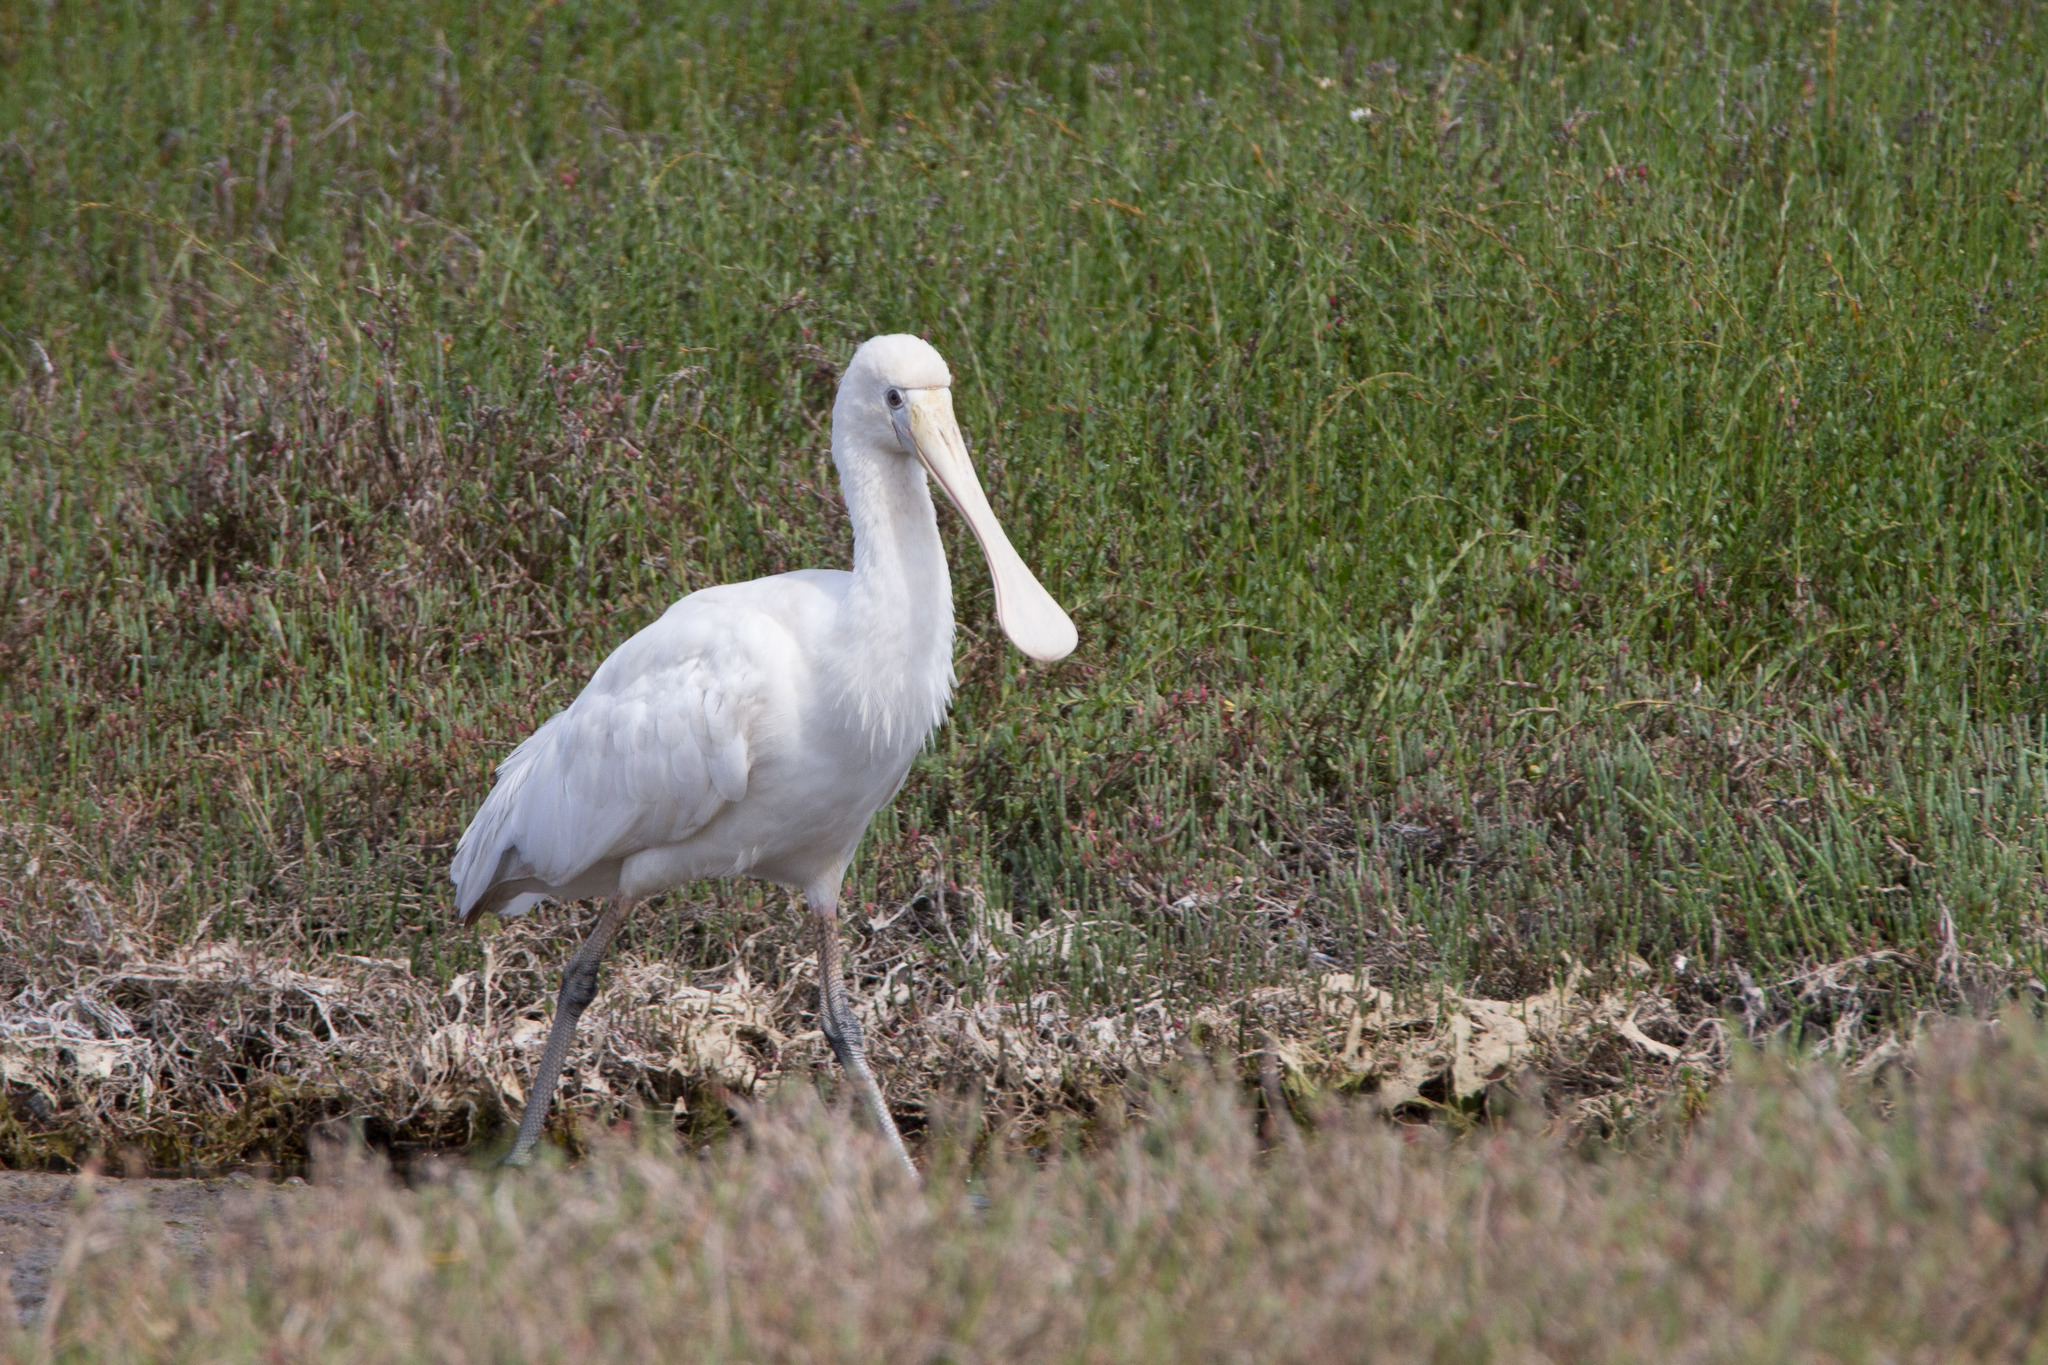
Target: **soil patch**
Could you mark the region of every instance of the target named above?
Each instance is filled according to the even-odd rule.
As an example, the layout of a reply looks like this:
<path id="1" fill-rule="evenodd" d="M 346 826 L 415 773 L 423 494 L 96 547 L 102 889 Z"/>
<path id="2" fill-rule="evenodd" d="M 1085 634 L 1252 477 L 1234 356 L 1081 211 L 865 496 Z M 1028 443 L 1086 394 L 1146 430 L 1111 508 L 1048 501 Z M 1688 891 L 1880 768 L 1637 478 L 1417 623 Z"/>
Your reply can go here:
<path id="1" fill-rule="evenodd" d="M 225 1203 L 246 1198 L 258 1183 L 247 1175 L 199 1179 L 139 1178 L 119 1179 L 72 1174 L 0 1171 L 0 1280 L 10 1289 L 19 1322 L 27 1323 L 43 1308 L 52 1278 L 63 1259 L 73 1222 L 72 1214 L 83 1198 L 88 1181 L 98 1201 L 126 1217 L 155 1222 L 169 1245 L 183 1255 L 198 1256 Z"/>

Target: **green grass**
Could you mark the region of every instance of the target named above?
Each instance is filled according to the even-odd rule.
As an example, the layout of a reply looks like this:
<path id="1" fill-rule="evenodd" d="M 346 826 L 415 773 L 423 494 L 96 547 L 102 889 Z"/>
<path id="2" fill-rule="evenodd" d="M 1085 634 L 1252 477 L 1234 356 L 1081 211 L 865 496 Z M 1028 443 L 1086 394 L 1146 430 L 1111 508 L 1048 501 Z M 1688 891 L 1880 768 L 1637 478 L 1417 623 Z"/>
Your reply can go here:
<path id="1" fill-rule="evenodd" d="M 918 896 L 915 992 L 1106 1011 L 1159 995 L 1177 1013 L 1335 967 L 1409 990 L 1535 991 L 1572 962 L 1664 992 L 1693 1012 L 1746 1014 L 1848 1040 L 2048 974 L 2048 372 L 2043 25 L 2027 6 L 874 5 L 709 7 L 380 5 L 7 7 L 0 19 L 0 751 L 0 919 L 58 963 L 95 894 L 161 938 L 269 938 L 299 955 L 401 956 L 441 980 L 479 963 L 478 941 L 449 923 L 443 867 L 494 761 L 666 602 L 699 585 L 847 559 L 825 443 L 834 367 L 874 331 L 918 330 L 953 361 L 960 414 L 999 513 L 1083 635 L 1069 663 L 1028 672 L 994 629 L 978 553 L 949 518 L 963 629 L 955 716 L 871 834 L 851 894 L 873 915 Z M 636 926 L 638 950 L 786 981 L 802 946 L 777 892 L 705 887 Z M 1858 959 L 1861 989 L 1781 986 Z M 9 995 L 48 975 L 26 952 L 0 974 Z"/>

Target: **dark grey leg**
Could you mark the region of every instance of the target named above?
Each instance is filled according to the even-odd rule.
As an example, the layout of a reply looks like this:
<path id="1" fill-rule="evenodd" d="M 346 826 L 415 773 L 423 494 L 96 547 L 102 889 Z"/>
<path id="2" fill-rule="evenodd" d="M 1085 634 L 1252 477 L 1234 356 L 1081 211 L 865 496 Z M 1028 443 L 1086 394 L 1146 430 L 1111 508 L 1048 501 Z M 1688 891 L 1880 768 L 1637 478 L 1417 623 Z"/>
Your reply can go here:
<path id="1" fill-rule="evenodd" d="M 621 899 L 609 903 L 587 939 L 566 967 L 549 1036 L 527 1100 L 515 1145 L 504 1161 L 507 1166 L 520 1167 L 530 1164 L 569 1048 L 582 1012 L 596 995 L 600 962 L 630 910 L 631 902 Z"/>
<path id="2" fill-rule="evenodd" d="M 817 923 L 820 994 L 820 1026 L 842 1067 L 852 1081 L 868 1113 L 914 1181 L 919 1178 L 867 1061 L 862 1030 L 852 1010 L 844 980 L 837 923 L 837 885 L 824 894 L 815 889 L 806 894 Z"/>

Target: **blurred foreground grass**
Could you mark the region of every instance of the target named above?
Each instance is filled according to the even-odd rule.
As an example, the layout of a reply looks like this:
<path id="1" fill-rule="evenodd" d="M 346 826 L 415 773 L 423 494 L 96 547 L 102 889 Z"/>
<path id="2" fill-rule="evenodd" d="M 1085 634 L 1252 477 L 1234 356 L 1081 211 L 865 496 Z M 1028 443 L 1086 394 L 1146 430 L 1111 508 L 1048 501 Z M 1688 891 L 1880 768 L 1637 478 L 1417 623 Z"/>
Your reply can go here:
<path id="1" fill-rule="evenodd" d="M 178 1014 L 148 985 L 94 995 L 77 971 L 231 938 L 299 964 L 395 957 L 429 987 L 491 978 L 480 942 L 449 924 L 442 868 L 495 760 L 663 604 L 698 585 L 846 559 L 824 425 L 837 366 L 868 333 L 919 330 L 953 360 L 963 422 L 1012 536 L 1082 625 L 1082 650 L 1055 671 L 1028 673 L 994 630 L 978 554 L 948 519 L 963 625 L 958 708 L 857 862 L 858 971 L 902 1021 L 964 1002 L 1112 1021 L 1142 1005 L 1171 1027 L 1265 987 L 1340 970 L 1399 991 L 1528 995 L 1573 965 L 1665 998 L 1684 1025 L 1729 1013 L 1854 1056 L 1919 1014 L 2040 986 L 2048 887 L 2048 365 L 2043 362 L 2043 30 L 2035 8 L 1880 4 L 1356 5 L 400 5 L 6 6 L 0 27 L 0 993 L 82 1083 L 118 1083 L 119 1101 L 67 1122 L 76 1095 L 15 1086 L 0 1155 L 36 1162 L 141 1140 L 165 1163 L 293 1147 L 308 1115 L 374 1111 L 378 1098 L 302 1082 L 228 1004 Z M 779 894 L 729 885 L 640 918 L 626 949 L 718 985 L 742 967 L 804 1028 L 803 948 Z M 139 1031 L 165 1040 L 153 1079 L 89 1061 Z M 552 911 L 532 966 L 560 963 L 572 915 Z M 1627 1060 L 1587 1067 L 1583 1087 L 1625 1085 Z"/>
<path id="2" fill-rule="evenodd" d="M 2048 1346 L 2048 1041 L 2030 1017 L 2013 1013 L 2000 1025 L 1951 1024 L 1873 1087 L 1830 1064 L 1750 1056 L 1687 1134 L 1589 1158 L 1534 1126 L 1457 1139 L 1335 1112 L 1325 1132 L 1261 1154 L 1233 1089 L 1197 1083 L 1091 1157 L 985 1166 L 971 1200 L 958 1150 L 942 1142 L 927 1191 L 909 1189 L 888 1153 L 804 1094 L 756 1113 L 745 1136 L 703 1160 L 610 1139 L 585 1163 L 496 1178 L 452 1169 L 407 1191 L 364 1162 L 334 1162 L 316 1190 L 245 1195 L 196 1255 L 178 1250 L 173 1231 L 123 1211 L 118 1181 L 78 1214 L 43 1311 L 12 1340 L 0 1314 L 0 1357 L 17 1361 L 868 1360 L 1757 1362 L 2037 1360 Z"/>

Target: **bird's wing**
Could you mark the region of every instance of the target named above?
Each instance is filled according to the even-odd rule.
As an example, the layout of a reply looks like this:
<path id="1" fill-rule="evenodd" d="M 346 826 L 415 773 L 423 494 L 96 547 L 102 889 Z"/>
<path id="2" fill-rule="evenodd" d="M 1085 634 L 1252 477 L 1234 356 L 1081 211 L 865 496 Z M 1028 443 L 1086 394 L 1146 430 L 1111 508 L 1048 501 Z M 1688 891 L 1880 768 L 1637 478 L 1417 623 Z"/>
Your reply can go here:
<path id="1" fill-rule="evenodd" d="M 597 864 L 686 839 L 747 793 L 755 732 L 767 691 L 759 662 L 748 645 L 751 623 L 740 614 L 688 597 L 606 659 L 577 700 L 543 725 L 499 765 L 496 784 L 459 843 L 449 874 L 457 887 L 458 912 L 468 918 L 494 885 L 519 879 L 564 888 Z"/>

